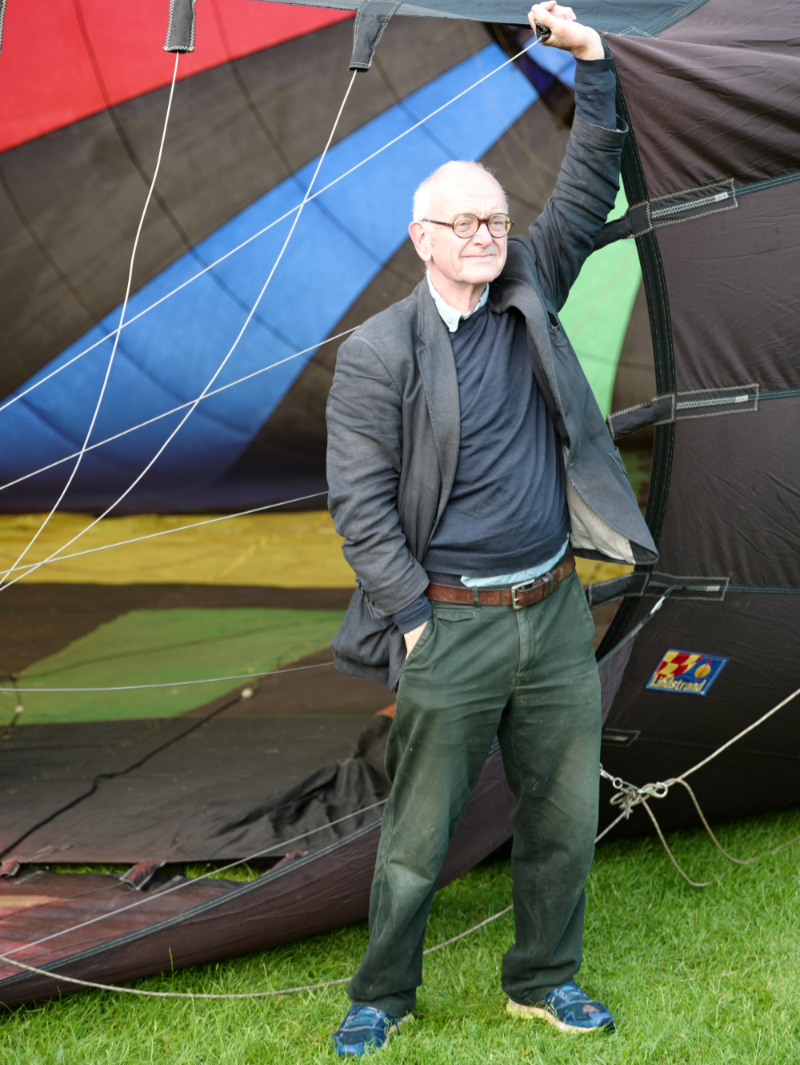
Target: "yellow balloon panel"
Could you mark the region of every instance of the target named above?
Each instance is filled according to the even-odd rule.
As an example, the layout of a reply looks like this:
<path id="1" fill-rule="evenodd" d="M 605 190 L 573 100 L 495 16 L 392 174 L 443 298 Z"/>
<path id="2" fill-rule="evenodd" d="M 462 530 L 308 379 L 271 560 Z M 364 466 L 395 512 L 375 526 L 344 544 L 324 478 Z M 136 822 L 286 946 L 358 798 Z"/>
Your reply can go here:
<path id="1" fill-rule="evenodd" d="M 226 518 L 197 526 L 219 515 L 143 515 L 105 519 L 62 553 L 89 552 L 65 560 L 47 563 L 24 577 L 24 581 L 71 583 L 129 584 L 134 583 L 182 583 L 257 586 L 338 588 L 354 586 L 354 577 L 341 552 L 341 541 L 326 510 Z M 55 514 L 24 563 L 40 561 L 63 546 L 91 523 L 91 516 L 79 514 Z M 0 555 L 3 570 L 14 563 L 41 524 L 44 515 L 0 516 Z"/>
<path id="2" fill-rule="evenodd" d="M 55 514 L 21 564 L 24 582 L 127 584 L 142 583 L 178 583 L 300 588 L 354 588 L 354 577 L 341 552 L 342 538 L 337 534 L 328 510 L 288 513 L 273 513 L 231 518 L 209 515 L 144 515 L 105 519 L 62 552 L 75 557 L 49 562 L 32 571 L 23 568 L 51 556 L 91 524 L 91 515 Z M 41 525 L 44 515 L 0 515 L 0 563 L 4 571 L 14 564 Z M 578 573 L 583 583 L 594 583 L 630 571 L 629 567 L 578 559 Z"/>

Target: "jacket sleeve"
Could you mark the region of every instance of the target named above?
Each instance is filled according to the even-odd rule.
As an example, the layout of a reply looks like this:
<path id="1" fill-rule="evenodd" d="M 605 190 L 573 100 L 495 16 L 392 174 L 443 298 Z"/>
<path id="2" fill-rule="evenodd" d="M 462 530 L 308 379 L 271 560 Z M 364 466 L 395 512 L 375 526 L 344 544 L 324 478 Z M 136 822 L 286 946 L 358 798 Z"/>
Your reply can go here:
<path id="1" fill-rule="evenodd" d="M 529 229 L 529 237 L 539 281 L 547 298 L 560 310 L 584 262 L 593 249 L 595 239 L 615 202 L 619 184 L 621 156 L 627 129 L 613 131 L 596 126 L 576 115 L 556 186 L 542 213 Z"/>
<path id="2" fill-rule="evenodd" d="M 401 467 L 401 391 L 381 359 L 366 341 L 353 336 L 341 346 L 326 411 L 328 432 L 327 469 L 329 507 L 338 533 L 344 537 L 343 554 L 354 571 L 374 618 L 388 618 L 413 602 L 428 584 L 427 573 L 410 552 L 397 510 L 397 496 Z"/>

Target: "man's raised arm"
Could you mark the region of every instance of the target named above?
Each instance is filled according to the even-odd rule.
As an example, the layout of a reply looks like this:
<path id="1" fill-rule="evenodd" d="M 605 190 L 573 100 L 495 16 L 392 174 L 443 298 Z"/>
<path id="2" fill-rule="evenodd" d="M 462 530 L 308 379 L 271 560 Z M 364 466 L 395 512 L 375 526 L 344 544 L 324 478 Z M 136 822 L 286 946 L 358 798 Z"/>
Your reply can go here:
<path id="1" fill-rule="evenodd" d="M 618 129 L 615 102 L 615 80 L 611 57 L 596 31 L 577 22 L 571 8 L 561 8 L 552 1 L 534 5 L 529 16 L 532 27 L 536 21 L 552 31 L 546 45 L 570 51 L 576 59 L 575 89 L 576 115 L 556 186 L 542 213 L 530 228 L 529 234 L 542 287 L 557 309 L 563 305 L 584 262 L 593 249 L 595 236 L 599 232 L 615 202 L 619 186 L 619 172 L 626 127 Z"/>

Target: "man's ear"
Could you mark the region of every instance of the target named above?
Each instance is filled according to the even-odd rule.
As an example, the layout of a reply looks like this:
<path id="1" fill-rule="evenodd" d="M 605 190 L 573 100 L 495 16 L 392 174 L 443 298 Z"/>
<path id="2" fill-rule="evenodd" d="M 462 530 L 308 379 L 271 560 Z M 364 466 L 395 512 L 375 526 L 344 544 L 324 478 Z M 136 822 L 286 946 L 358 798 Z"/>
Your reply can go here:
<path id="1" fill-rule="evenodd" d="M 432 257 L 432 251 L 430 245 L 430 241 L 428 232 L 422 223 L 415 221 L 409 225 L 409 235 L 420 258 L 426 263 L 430 261 Z"/>

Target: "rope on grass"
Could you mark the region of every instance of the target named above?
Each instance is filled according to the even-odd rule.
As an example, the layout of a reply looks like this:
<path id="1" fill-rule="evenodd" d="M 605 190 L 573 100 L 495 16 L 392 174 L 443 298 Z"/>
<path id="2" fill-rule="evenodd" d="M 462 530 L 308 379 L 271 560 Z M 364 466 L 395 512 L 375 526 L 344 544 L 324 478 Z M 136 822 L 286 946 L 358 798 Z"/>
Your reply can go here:
<path id="1" fill-rule="evenodd" d="M 319 989 L 349 982 L 349 977 L 286 989 L 247 993 L 232 993 L 226 994 L 182 992 L 159 992 L 99 983 L 65 976 L 32 966 L 0 954 L 0 961 L 31 973 L 48 977 L 52 979 L 86 988 L 149 997 L 187 999 L 226 1000 L 257 999 Z"/>
<path id="2" fill-rule="evenodd" d="M 744 860 L 735 858 L 724 849 L 713 832 L 694 792 L 685 779 L 713 761 L 722 753 L 758 727 L 799 696 L 799 688 L 733 737 L 724 743 L 712 753 L 679 776 L 639 787 L 609 773 L 600 765 L 600 776 L 609 782 L 614 790 L 609 804 L 622 808 L 617 818 L 596 838 L 597 842 L 623 820 L 627 820 L 637 805 L 642 805 L 651 820 L 668 856 L 680 875 L 693 887 L 706 887 L 711 882 L 695 882 L 681 868 L 669 847 L 656 817 L 648 804 L 648 799 L 665 799 L 672 787 L 679 784 L 688 792 L 703 825 L 714 845 L 725 858 L 739 865 L 753 864 L 765 856 L 774 854 L 800 839 L 800 835 L 793 837 L 784 843 L 762 855 L 756 855 Z"/>
<path id="3" fill-rule="evenodd" d="M 285 989 L 246 993 L 203 993 L 181 992 L 157 992 L 105 984 L 68 977 L 46 970 L 38 968 L 0 954 L 0 960 L 20 969 L 39 975 L 88 988 L 150 997 L 192 999 L 223 1000 L 256 999 L 316 990 L 348 983 L 352 977 L 342 978 Z M 487 918 L 455 936 L 422 952 L 426 955 L 444 949 L 477 931 L 513 910 L 513 904 Z"/>
<path id="4" fill-rule="evenodd" d="M 422 953 L 426 955 L 445 948 L 466 937 L 483 927 L 512 911 L 514 907 L 512 904 L 461 933 L 442 943 L 426 949 Z"/>
<path id="5" fill-rule="evenodd" d="M 754 855 L 747 859 L 737 859 L 726 851 L 722 846 L 712 830 L 690 785 L 684 779 L 680 779 L 676 782 L 679 783 L 687 790 L 699 816 L 711 840 L 723 856 L 733 863 L 741 865 L 749 865 L 755 863 L 762 857 L 774 855 L 800 839 L 800 834 L 793 837 L 762 855 Z"/>
<path id="6" fill-rule="evenodd" d="M 644 806 L 669 857 L 678 872 L 693 887 L 709 886 L 709 882 L 693 882 L 679 866 L 647 801 L 653 798 L 665 798 L 671 786 L 679 784 L 687 790 L 710 837 L 722 854 L 737 864 L 751 864 L 765 856 L 775 854 L 800 839 L 800 834 L 762 854 L 744 860 L 736 859 L 723 848 L 712 831 L 686 778 L 715 759 L 723 752 L 770 718 L 800 695 L 799 688 L 704 759 L 677 777 L 639 787 L 609 774 L 600 766 L 600 775 L 616 789 L 610 803 L 622 807 L 621 813 L 594 841 L 598 842 L 620 821 L 628 818 L 637 805 Z M 203 994 L 168 992 L 151 992 L 85 981 L 60 975 L 28 965 L 2 954 L 0 960 L 23 970 L 84 987 L 152 997 L 220 999 L 260 998 L 323 988 L 348 982 L 346 978 L 277 991 L 236 994 Z M 107 912 L 73 927 L 61 930 L 35 942 L 17 947 L 12 953 L 27 949 L 133 908 L 148 901 L 148 896 L 119 910 Z M 514 905 L 507 907 L 443 943 L 424 950 L 426 955 L 455 943 L 511 911 Z M 316 832 L 384 804 L 385 799 L 323 826 L 319 826 L 287 842 L 292 843 L 308 837 Z M 276 845 L 216 870 L 217 874 L 275 850 Z M 156 897 L 176 891 L 194 881 L 186 881 L 161 893 Z M 213 874 L 209 873 L 197 878 L 197 882 Z"/>
<path id="7" fill-rule="evenodd" d="M 188 999 L 223 1000 L 259 999 L 321 989 L 348 983 L 352 977 L 347 977 L 284 989 L 245 993 L 207 993 L 150 991 L 78 979 L 35 967 L 0 954 L 0 960 L 22 970 L 86 988 L 150 997 Z M 423 951 L 424 956 L 443 949 L 470 935 L 513 910 L 511 905 L 440 944 L 435 945 Z"/>
<path id="8" fill-rule="evenodd" d="M 746 860 L 735 859 L 724 850 L 712 832 L 692 790 L 685 779 L 717 757 L 725 750 L 771 717 L 800 694 L 797 690 L 727 742 L 706 758 L 676 778 L 638 787 L 609 774 L 600 765 L 600 775 L 615 787 L 616 793 L 611 804 L 623 806 L 622 813 L 597 837 L 596 843 L 622 820 L 627 818 L 637 805 L 644 806 L 670 859 L 678 872 L 693 887 L 707 887 L 709 882 L 693 882 L 680 867 L 667 844 L 662 831 L 647 802 L 648 798 L 665 798 L 671 785 L 680 784 L 688 790 L 703 823 L 711 838 L 723 855 L 738 864 L 751 864 L 766 855 L 755 856 Z M 262 998 L 314 990 L 340 985 L 349 981 L 349 977 L 286 989 L 263 992 L 228 994 L 167 992 L 154 992 L 105 984 L 68 977 L 29 965 L 1 953 L 0 960 L 16 968 L 64 982 L 88 988 L 151 997 L 216 1000 Z M 424 954 L 429 954 L 451 945 L 510 912 L 514 905 L 507 907 L 441 944 L 425 949 Z M 112 915 L 111 911 L 71 929 L 63 930 L 34 943 L 18 947 L 16 951 L 34 946 Z M 772 856 L 799 839 L 798 835 L 765 853 Z M 227 868 L 246 862 L 268 851 L 231 863 Z M 123 909 L 131 909 L 147 900 L 143 899 Z M 305 838 L 320 829 L 316 829 L 295 839 Z M 167 891 L 178 890 L 183 884 Z M 383 800 L 373 806 L 383 805 Z M 122 911 L 113 911 L 115 915 Z"/>

